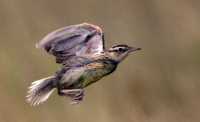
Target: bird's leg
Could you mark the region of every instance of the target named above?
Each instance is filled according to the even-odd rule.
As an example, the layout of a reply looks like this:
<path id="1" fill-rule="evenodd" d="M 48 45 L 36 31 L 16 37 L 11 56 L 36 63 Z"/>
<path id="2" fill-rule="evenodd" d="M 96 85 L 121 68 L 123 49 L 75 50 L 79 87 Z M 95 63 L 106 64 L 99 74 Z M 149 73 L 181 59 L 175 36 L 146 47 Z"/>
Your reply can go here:
<path id="1" fill-rule="evenodd" d="M 70 97 L 72 101 L 71 104 L 77 104 L 83 100 L 84 94 L 84 90 L 82 89 L 66 89 L 59 91 L 65 95 L 65 96 L 69 96 Z"/>

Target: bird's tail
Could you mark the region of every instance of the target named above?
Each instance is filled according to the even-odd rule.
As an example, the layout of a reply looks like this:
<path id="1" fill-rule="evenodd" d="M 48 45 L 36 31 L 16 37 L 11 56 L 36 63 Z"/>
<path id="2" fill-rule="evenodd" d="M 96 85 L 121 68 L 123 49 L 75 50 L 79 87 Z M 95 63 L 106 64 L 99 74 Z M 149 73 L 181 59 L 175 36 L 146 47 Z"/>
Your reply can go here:
<path id="1" fill-rule="evenodd" d="M 34 106 L 44 102 L 47 100 L 54 90 L 55 86 L 54 87 L 55 80 L 56 80 L 54 76 L 52 76 L 42 79 L 32 82 L 31 86 L 29 88 L 28 95 L 25 97 L 27 98 L 26 101 L 32 105 Z"/>

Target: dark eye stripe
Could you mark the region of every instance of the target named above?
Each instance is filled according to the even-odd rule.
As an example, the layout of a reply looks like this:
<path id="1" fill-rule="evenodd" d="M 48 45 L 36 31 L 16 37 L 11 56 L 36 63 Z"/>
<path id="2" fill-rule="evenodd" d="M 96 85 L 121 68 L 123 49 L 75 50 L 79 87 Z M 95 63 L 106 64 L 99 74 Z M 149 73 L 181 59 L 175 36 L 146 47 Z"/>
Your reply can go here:
<path id="1" fill-rule="evenodd" d="M 115 48 L 111 47 L 113 48 L 109 49 L 109 52 L 121 52 L 122 53 L 127 51 L 129 49 L 126 47 L 113 47 Z"/>

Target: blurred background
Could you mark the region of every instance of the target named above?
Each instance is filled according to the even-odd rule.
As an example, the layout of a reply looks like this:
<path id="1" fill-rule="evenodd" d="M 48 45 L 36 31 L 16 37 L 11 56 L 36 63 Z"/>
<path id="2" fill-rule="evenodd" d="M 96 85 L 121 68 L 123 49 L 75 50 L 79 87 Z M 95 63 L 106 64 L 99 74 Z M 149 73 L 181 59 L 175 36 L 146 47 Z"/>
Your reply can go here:
<path id="1" fill-rule="evenodd" d="M 71 0 L 0 0 L 0 99 L 0 122 L 170 122 L 200 122 L 200 88 L 200 1 L 194 0 L 127 0 L 81 0 L 83 1 Z M 99 25 L 105 31 L 106 45 L 107 48 L 115 44 L 126 44 L 143 48 L 143 50 L 130 56 L 120 65 L 115 73 L 104 78 L 99 82 L 90 86 L 86 90 L 86 96 L 83 102 L 78 105 L 70 105 L 69 99 L 57 96 L 56 91 L 46 103 L 36 107 L 32 107 L 25 102 L 25 98 L 27 89 L 31 82 L 51 75 L 60 67 L 55 63 L 54 58 L 43 51 L 35 48 L 35 43 L 41 39 L 48 33 L 58 28 L 69 25 L 87 22 Z"/>

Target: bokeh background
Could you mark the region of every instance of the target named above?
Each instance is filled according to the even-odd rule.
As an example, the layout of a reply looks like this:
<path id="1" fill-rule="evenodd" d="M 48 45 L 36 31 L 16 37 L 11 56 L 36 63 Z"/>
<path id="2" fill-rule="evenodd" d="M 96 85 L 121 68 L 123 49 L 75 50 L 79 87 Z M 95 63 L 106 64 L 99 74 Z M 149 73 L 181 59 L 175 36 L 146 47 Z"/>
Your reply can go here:
<path id="1" fill-rule="evenodd" d="M 200 22 L 200 1 L 196 0 L 81 0 L 0 0 L 0 122 L 199 122 L 200 120 Z M 59 67 L 54 61 L 53 57 L 48 55 L 43 51 L 35 48 L 35 43 L 41 39 L 48 33 L 58 28 L 69 25 L 83 22 L 87 22 L 99 25 L 105 31 L 106 47 L 110 47 L 114 44 L 124 43 L 130 45 L 143 48 L 143 50 L 130 56 L 119 66 L 117 71 L 111 75 L 104 78 L 99 82 L 91 86 L 86 89 L 86 97 L 82 103 L 74 106 L 69 104 L 69 99 L 57 96 L 56 91 L 47 102 L 37 107 L 32 107 L 25 102 L 25 98 L 27 89 L 31 82 L 53 74 Z"/>

